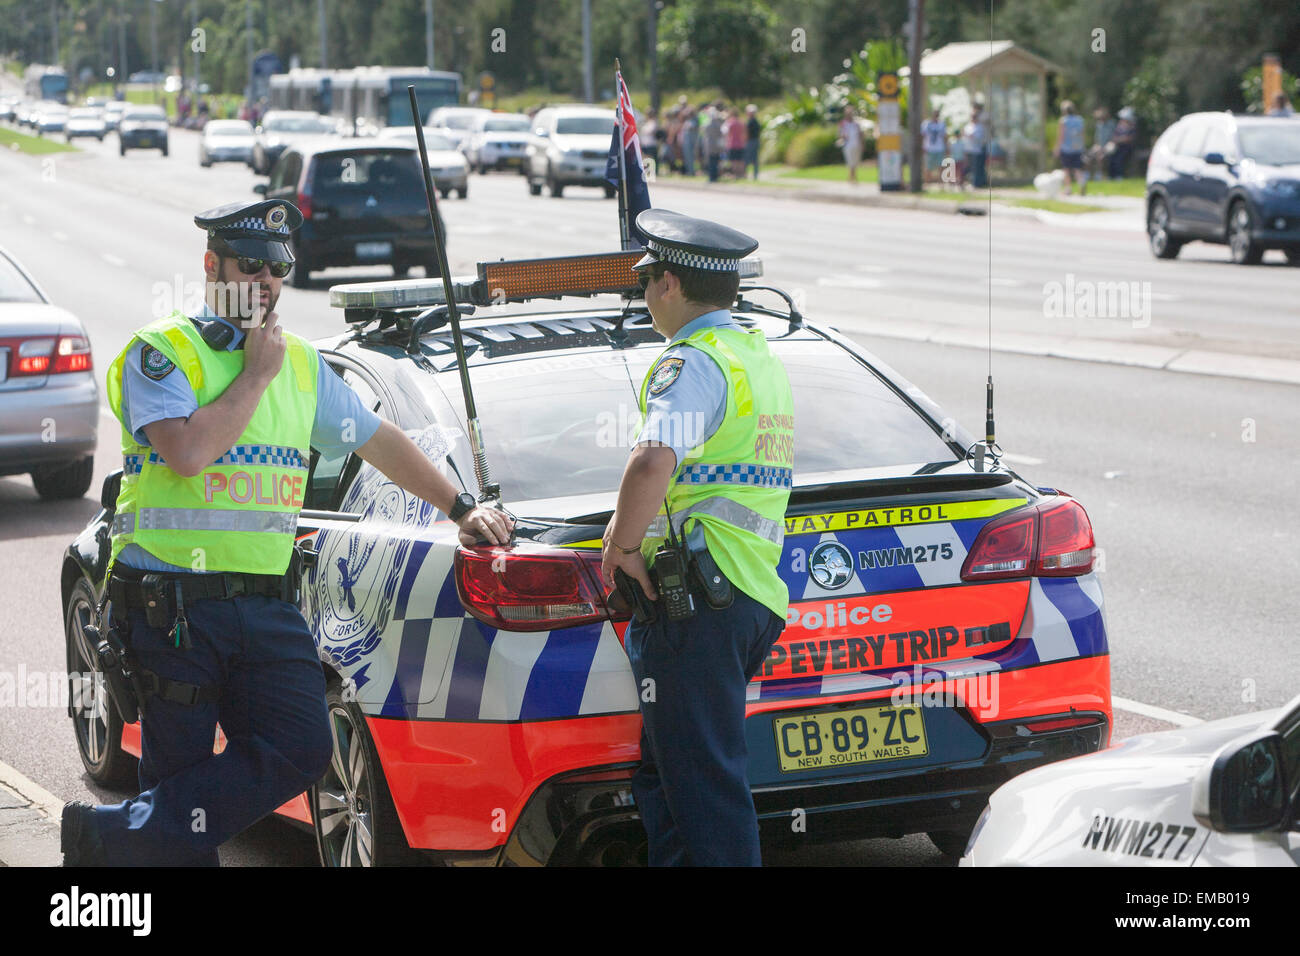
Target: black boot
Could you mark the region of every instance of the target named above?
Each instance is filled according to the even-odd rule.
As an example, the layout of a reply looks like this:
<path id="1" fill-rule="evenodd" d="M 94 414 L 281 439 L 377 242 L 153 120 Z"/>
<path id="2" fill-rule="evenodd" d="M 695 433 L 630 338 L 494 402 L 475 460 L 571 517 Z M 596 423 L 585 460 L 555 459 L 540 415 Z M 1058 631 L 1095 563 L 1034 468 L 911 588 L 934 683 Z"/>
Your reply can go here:
<path id="1" fill-rule="evenodd" d="M 61 833 L 61 850 L 64 856 L 63 867 L 101 867 L 106 865 L 104 849 L 91 819 L 91 806 L 81 801 L 73 801 L 65 805 L 62 812 Z"/>

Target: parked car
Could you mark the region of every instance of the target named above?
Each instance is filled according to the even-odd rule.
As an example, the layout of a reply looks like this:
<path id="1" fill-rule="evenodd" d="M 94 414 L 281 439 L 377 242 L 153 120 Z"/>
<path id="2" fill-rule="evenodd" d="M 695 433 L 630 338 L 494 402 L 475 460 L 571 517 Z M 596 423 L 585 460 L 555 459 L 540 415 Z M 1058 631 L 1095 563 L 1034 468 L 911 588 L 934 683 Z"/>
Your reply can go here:
<path id="1" fill-rule="evenodd" d="M 310 456 L 297 537 L 308 563 L 299 602 L 323 662 L 336 759 L 311 791 L 278 811 L 313 829 L 326 866 L 389 865 L 429 856 L 451 865 L 625 863 L 644 859 L 645 837 L 629 784 L 640 759 L 640 694 L 623 647 L 629 615 L 608 602 L 598 577 L 602 534 L 614 510 L 634 421 L 623 415 L 665 343 L 653 329 L 632 268 L 640 252 L 510 262 L 490 257 L 452 285 L 459 302 L 483 306 L 510 300 L 494 317 L 463 317 L 467 367 L 459 365 L 449 328 L 436 322 L 443 284 L 419 279 L 340 285 L 329 290 L 338 328 L 315 345 L 376 412 L 407 432 L 460 489 L 474 476 L 460 389 L 461 372 L 472 378 L 493 478 L 518 521 L 513 548 L 460 548 L 455 524 L 355 455 Z M 1112 715 L 1108 642 L 1089 520 L 1079 501 L 1000 468 L 978 470 L 966 454 L 974 439 L 915 387 L 853 340 L 754 300 L 767 294 L 742 281 L 735 321 L 766 340 L 789 373 L 799 430 L 778 570 L 791 598 L 786 627 L 747 689 L 745 713 L 749 782 L 763 839 L 770 846 L 925 832 L 941 847 L 959 853 L 990 792 L 1021 772 L 1106 746 Z M 116 492 L 108 482 L 98 512 L 66 552 L 62 580 L 70 673 L 87 671 L 84 629 L 101 594 Z M 93 780 L 139 753 L 139 725 L 124 726 L 110 710 L 74 715 L 79 750 Z M 845 413 L 870 408 L 860 429 Z"/>
<path id="2" fill-rule="evenodd" d="M 537 197 L 545 184 L 553 197 L 561 197 L 565 187 L 574 185 L 603 188 L 607 198 L 613 198 L 618 191 L 605 178 L 605 170 L 615 119 L 614 110 L 578 105 L 543 108 L 533 119 L 533 128 L 526 150 L 526 173 L 530 194 Z"/>
<path id="3" fill-rule="evenodd" d="M 200 166 L 209 167 L 215 162 L 236 162 L 247 164 L 251 162 L 254 139 L 253 126 L 246 120 L 210 120 L 204 127 L 200 135 L 199 152 Z"/>
<path id="4" fill-rule="evenodd" d="M 0 98 L 0 121 L 13 122 L 15 119 L 17 108 L 19 104 L 17 98 L 11 97 Z"/>
<path id="5" fill-rule="evenodd" d="M 1036 769 L 1012 780 L 994 792 L 961 862 L 965 865 L 1177 867 L 1202 866 L 1231 867 L 1300 866 L 1300 695 L 1280 709 L 1238 716 L 1182 728 L 1131 737 L 1104 751 Z"/>
<path id="6" fill-rule="evenodd" d="M 529 117 L 524 114 L 491 113 L 485 116 L 476 117 L 462 149 L 470 166 L 482 175 L 493 169 L 508 169 L 522 172 L 531 125 Z"/>
<path id="7" fill-rule="evenodd" d="M 291 244 L 296 259 L 290 282 L 305 288 L 310 272 L 332 266 L 391 264 L 397 276 L 404 275 L 412 265 L 423 265 L 427 275 L 436 273 L 436 242 L 429 221 L 421 167 L 415 149 L 368 138 L 363 146 L 352 142 L 295 145 L 285 151 L 273 169 L 269 182 L 253 188 L 269 199 L 286 199 L 295 203 L 305 218 Z"/>
<path id="8" fill-rule="evenodd" d="M 1248 116 L 1225 113 L 1198 113 L 1185 116 L 1166 130 L 1154 143 L 1147 171 L 1146 212 L 1150 249 L 1157 258 L 1175 258 L 1184 244 L 1195 240 L 1229 244 L 1234 263 L 1258 264 L 1267 249 L 1282 249 L 1289 264 L 1300 265 L 1300 120 L 1292 118 Z"/>
<path id="9" fill-rule="evenodd" d="M 120 155 L 125 156 L 128 149 L 145 148 L 159 148 L 163 156 L 167 156 L 169 143 L 167 117 L 161 106 L 128 104 L 121 116 L 118 127 Z"/>
<path id="10" fill-rule="evenodd" d="M 444 106 L 431 111 L 425 125 L 429 128 L 437 128 L 453 142 L 457 149 L 462 149 L 471 129 L 475 118 L 484 115 L 490 115 L 492 111 L 484 108 L 476 107 Z"/>
<path id="11" fill-rule="evenodd" d="M 90 136 L 102 142 L 107 130 L 104 118 L 104 111 L 97 107 L 79 107 L 70 110 L 65 127 L 65 137 L 68 142 L 77 137 Z"/>
<path id="12" fill-rule="evenodd" d="M 254 172 L 260 175 L 268 175 L 278 158 L 289 145 L 306 139 L 338 135 L 338 122 L 333 118 L 309 111 L 276 110 L 267 112 L 255 130 L 253 150 L 249 163 Z"/>
<path id="13" fill-rule="evenodd" d="M 11 255 L 0 248 L 0 475 L 30 474 L 37 493 L 47 499 L 80 498 L 91 484 L 100 408 L 98 387 L 93 370 L 91 347 L 84 326 L 74 314 L 52 304 L 42 289 Z"/>
<path id="14" fill-rule="evenodd" d="M 445 134 L 445 129 L 425 128 L 424 134 L 427 157 L 435 187 L 443 198 L 448 198 L 453 189 L 462 200 L 468 197 L 468 164 L 464 156 Z M 418 154 L 418 146 L 414 127 L 389 127 L 380 134 L 382 141 L 396 143 L 416 149 Z"/>

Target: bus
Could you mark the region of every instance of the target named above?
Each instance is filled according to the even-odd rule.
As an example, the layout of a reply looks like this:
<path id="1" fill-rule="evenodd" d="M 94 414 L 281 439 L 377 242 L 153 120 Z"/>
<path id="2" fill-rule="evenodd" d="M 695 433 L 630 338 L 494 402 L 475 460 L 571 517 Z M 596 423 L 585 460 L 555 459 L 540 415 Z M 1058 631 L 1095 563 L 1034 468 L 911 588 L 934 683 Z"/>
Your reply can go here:
<path id="1" fill-rule="evenodd" d="M 25 75 L 24 87 L 25 95 L 29 100 L 42 101 L 51 101 L 63 104 L 67 102 L 68 86 L 68 78 L 62 67 L 36 64 L 28 66 Z"/>
<path id="2" fill-rule="evenodd" d="M 421 115 L 426 116 L 436 107 L 459 104 L 461 95 L 462 79 L 459 73 L 430 70 L 424 67 L 401 68 L 370 66 L 334 72 L 332 79 L 332 114 L 345 120 L 359 133 L 373 133 L 387 126 L 412 126 L 407 84 L 414 85 Z"/>
<path id="3" fill-rule="evenodd" d="M 283 73 L 274 74 L 269 78 L 268 109 L 311 111 L 327 115 L 332 113 L 332 79 L 337 72 L 312 68 L 296 68 Z"/>

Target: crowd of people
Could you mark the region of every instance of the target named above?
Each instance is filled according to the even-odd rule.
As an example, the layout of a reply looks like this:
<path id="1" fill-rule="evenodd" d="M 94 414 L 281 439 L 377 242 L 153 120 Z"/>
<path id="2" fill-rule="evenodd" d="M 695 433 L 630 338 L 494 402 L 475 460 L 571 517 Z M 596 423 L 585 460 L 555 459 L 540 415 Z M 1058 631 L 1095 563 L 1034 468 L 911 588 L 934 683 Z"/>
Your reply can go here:
<path id="1" fill-rule="evenodd" d="M 1112 118 L 1108 108 L 1102 105 L 1093 111 L 1094 127 L 1093 145 L 1086 146 L 1084 118 L 1077 110 L 1074 103 L 1068 99 L 1061 102 L 1061 114 L 1054 154 L 1066 176 L 1065 193 L 1070 195 L 1074 182 L 1078 181 L 1081 195 L 1086 193 L 1088 179 L 1099 180 L 1105 177 L 1114 180 L 1123 178 L 1136 141 L 1137 117 L 1131 106 L 1119 110 L 1118 119 Z"/>
<path id="2" fill-rule="evenodd" d="M 921 126 L 923 161 L 923 180 L 926 185 L 946 184 L 961 189 L 968 184 L 975 188 L 983 188 L 988 185 L 987 168 L 991 132 L 986 114 L 981 104 L 975 104 L 970 119 L 955 136 L 950 134 L 947 126 L 941 118 L 939 109 L 934 109 Z M 952 177 L 944 177 L 944 166 L 951 159 Z"/>
<path id="3" fill-rule="evenodd" d="M 758 178 L 761 126 L 756 105 L 750 104 L 745 108 L 743 118 L 738 107 L 730 106 L 722 100 L 692 105 L 683 94 L 674 105 L 663 111 L 662 118 L 652 109 L 638 126 L 643 156 L 654 161 L 659 174 L 670 172 L 690 177 L 703 173 L 711 183 L 724 178 L 742 179 L 751 174 L 754 179 Z"/>

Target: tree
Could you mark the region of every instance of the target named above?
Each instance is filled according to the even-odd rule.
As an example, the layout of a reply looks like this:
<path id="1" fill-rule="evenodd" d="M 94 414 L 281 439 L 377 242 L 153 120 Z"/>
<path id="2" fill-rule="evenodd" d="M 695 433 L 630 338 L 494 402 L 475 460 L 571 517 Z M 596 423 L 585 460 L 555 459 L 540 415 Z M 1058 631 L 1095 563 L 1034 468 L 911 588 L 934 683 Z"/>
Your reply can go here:
<path id="1" fill-rule="evenodd" d="M 680 77 L 684 86 L 698 88 L 719 87 L 729 99 L 752 95 L 768 95 L 779 91 L 782 85 L 776 44 L 781 36 L 775 16 L 768 4 L 754 0 L 684 0 L 675 7 L 665 10 L 660 20 L 659 47 L 661 77 Z"/>

